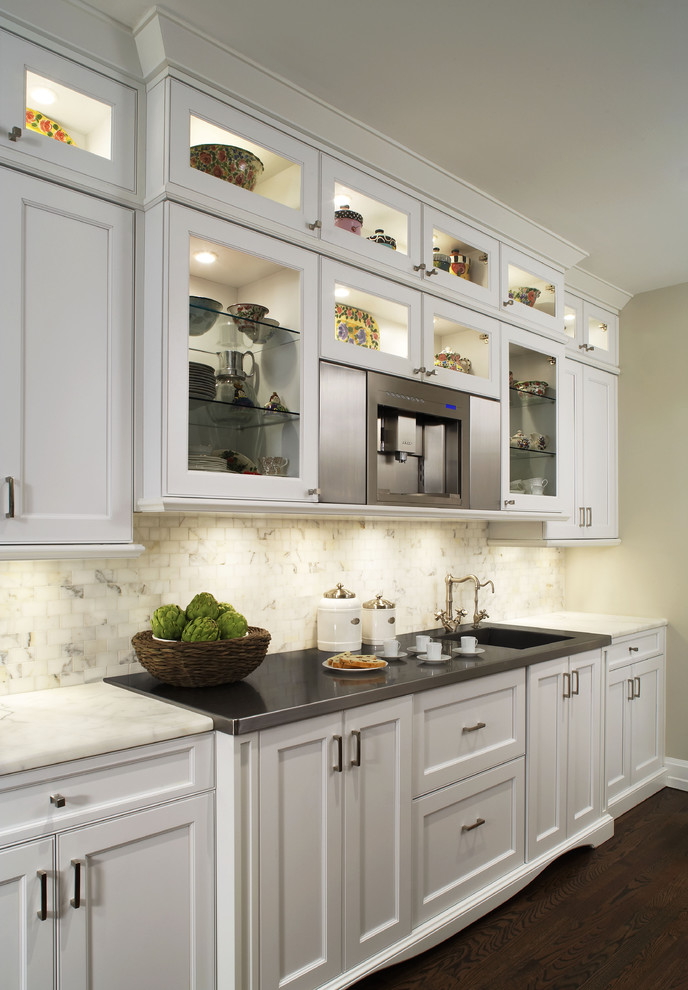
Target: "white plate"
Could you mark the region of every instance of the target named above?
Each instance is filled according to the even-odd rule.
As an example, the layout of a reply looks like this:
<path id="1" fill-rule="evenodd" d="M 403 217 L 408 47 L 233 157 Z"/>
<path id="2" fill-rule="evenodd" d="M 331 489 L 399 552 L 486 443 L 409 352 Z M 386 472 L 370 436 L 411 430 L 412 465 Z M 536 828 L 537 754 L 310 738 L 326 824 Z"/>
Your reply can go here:
<path id="1" fill-rule="evenodd" d="M 464 651 L 459 647 L 454 650 L 454 653 L 465 656 L 472 656 L 486 652 L 481 648 L 477 648 L 473 651 Z"/>
<path id="2" fill-rule="evenodd" d="M 376 654 L 380 659 L 384 658 L 392 660 L 404 658 L 408 656 L 408 653 L 404 652 L 400 652 L 396 654 L 391 655 L 387 655 L 387 654 L 383 652 L 379 652 Z"/>
<path id="3" fill-rule="evenodd" d="M 373 672 L 378 672 L 383 671 L 388 666 L 387 661 L 384 661 L 384 665 L 364 668 L 346 668 L 332 667 L 327 659 L 322 664 L 323 667 L 328 670 L 337 674 L 369 674 Z"/>
<path id="4" fill-rule="evenodd" d="M 443 654 L 437 659 L 428 659 L 427 654 L 417 653 L 417 658 L 420 662 L 427 663 L 434 663 L 445 662 L 451 658 L 451 656 L 447 654 Z"/>

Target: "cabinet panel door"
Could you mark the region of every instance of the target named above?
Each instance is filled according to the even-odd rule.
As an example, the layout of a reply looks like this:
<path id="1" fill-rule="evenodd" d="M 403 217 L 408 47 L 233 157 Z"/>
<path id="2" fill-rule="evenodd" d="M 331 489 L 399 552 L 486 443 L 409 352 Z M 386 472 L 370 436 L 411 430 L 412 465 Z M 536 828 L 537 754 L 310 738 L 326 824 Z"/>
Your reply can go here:
<path id="1" fill-rule="evenodd" d="M 600 793 L 600 771 L 601 725 L 600 710 L 601 688 L 601 661 L 599 653 L 590 652 L 571 658 L 571 698 L 566 701 L 569 707 L 568 772 L 567 818 L 569 836 L 579 831 L 599 817 L 601 804 Z"/>
<path id="2" fill-rule="evenodd" d="M 118 990 L 122 987 L 164 987 L 168 990 L 204 990 L 215 986 L 213 797 L 207 794 L 64 833 L 58 837 L 58 861 L 60 880 L 60 918 L 59 935 L 60 985 L 71 990 Z"/>
<path id="3" fill-rule="evenodd" d="M 567 743 L 569 710 L 564 699 L 564 674 L 568 675 L 568 658 L 533 665 L 528 668 L 529 688 L 527 795 L 527 843 L 528 859 L 532 860 L 556 846 L 566 838 Z"/>
<path id="4" fill-rule="evenodd" d="M 615 375 L 592 368 L 585 368 L 582 380 L 581 412 L 582 416 L 582 443 L 585 521 L 585 528 L 580 534 L 587 538 L 614 538 L 618 536 L 617 509 L 617 379 Z"/>
<path id="5" fill-rule="evenodd" d="M 49 990 L 54 984 L 53 956 L 55 921 L 54 888 L 54 855 L 52 839 L 44 839 L 0 851 L 0 951 L 3 990 Z M 45 911 L 42 911 L 41 875 L 45 870 Z"/>
<path id="6" fill-rule="evenodd" d="M 664 656 L 659 656 L 634 664 L 632 670 L 634 685 L 634 697 L 631 703 L 631 767 L 632 783 L 641 780 L 661 768 L 663 757 L 663 742 L 664 730 L 663 719 L 664 701 Z"/>
<path id="7" fill-rule="evenodd" d="M 633 686 L 631 665 L 610 670 L 607 676 L 605 727 L 605 753 L 606 799 L 607 803 L 630 786 L 631 780 L 630 753 L 630 741 L 631 697 Z"/>
<path id="8" fill-rule="evenodd" d="M 408 865 L 411 852 L 411 698 L 367 706 L 345 716 L 345 739 L 350 751 L 345 762 L 345 969 L 349 968 L 408 934 L 411 928 L 411 879 Z"/>
<path id="9" fill-rule="evenodd" d="M 342 812 L 344 755 L 340 764 L 338 742 L 341 738 L 341 716 L 311 719 L 299 726 L 288 725 L 260 733 L 260 898 L 261 963 L 260 986 L 264 990 L 287 986 L 292 990 L 312 990 L 341 972 L 341 912 Z"/>
<path id="10" fill-rule="evenodd" d="M 13 518 L 6 519 L 7 504 L 0 514 L 0 541 L 10 544 L 127 542 L 131 540 L 132 480 L 132 357 L 133 215 L 129 210 L 16 173 L 6 172 L 0 184 L 0 199 L 5 237 L 0 262 L 0 284 L 6 328 L 0 372 L 0 475 L 14 477 L 15 501 Z"/>

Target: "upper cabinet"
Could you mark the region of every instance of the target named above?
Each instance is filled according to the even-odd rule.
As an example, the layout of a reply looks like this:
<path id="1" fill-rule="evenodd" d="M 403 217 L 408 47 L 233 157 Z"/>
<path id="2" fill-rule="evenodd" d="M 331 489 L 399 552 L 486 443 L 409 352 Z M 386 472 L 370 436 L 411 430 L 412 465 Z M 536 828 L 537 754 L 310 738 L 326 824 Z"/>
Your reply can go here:
<path id="1" fill-rule="evenodd" d="M 290 135 L 169 77 L 157 84 L 148 94 L 148 170 L 147 195 L 149 199 L 172 187 L 175 192 L 192 193 L 194 200 L 217 210 L 218 202 L 237 219 L 250 219 L 264 226 L 276 224 L 315 235 L 318 229 L 318 152 Z"/>
<path id="2" fill-rule="evenodd" d="M 499 242 L 494 238 L 456 219 L 428 206 L 423 206 L 423 242 L 422 261 L 424 277 L 439 291 L 461 299 L 468 303 L 475 303 L 492 308 L 498 308 L 499 292 Z"/>
<path id="3" fill-rule="evenodd" d="M 605 309 L 567 291 L 564 298 L 564 328 L 567 339 L 566 344 L 571 356 L 586 363 L 604 367 L 618 367 L 619 334 L 618 329 L 618 315 L 610 310 Z"/>
<path id="4" fill-rule="evenodd" d="M 501 248 L 501 303 L 504 319 L 530 327 L 557 340 L 565 341 L 564 324 L 564 281 L 562 273 L 536 259 L 503 244 Z"/>
<path id="5" fill-rule="evenodd" d="M 136 86 L 114 78 L 6 32 L 0 30 L 0 158 L 15 167 L 35 170 L 130 199 L 137 195 L 137 140 L 139 91 Z"/>

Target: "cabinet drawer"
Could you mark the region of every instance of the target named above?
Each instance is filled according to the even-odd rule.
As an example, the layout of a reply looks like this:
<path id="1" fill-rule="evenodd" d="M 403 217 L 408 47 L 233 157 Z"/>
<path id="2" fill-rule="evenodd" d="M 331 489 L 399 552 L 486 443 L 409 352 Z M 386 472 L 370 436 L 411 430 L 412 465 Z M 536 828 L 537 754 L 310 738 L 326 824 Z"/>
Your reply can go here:
<path id="1" fill-rule="evenodd" d="M 413 926 L 429 919 L 524 863 L 524 812 L 525 790 L 524 758 L 522 758 L 415 800 L 413 806 L 414 874 L 414 897 Z"/>
<path id="2" fill-rule="evenodd" d="M 525 754 L 525 672 L 522 668 L 420 693 L 414 696 L 414 797 L 442 787 Z"/>
<path id="3" fill-rule="evenodd" d="M 37 835 L 61 830 L 209 789 L 214 786 L 214 742 L 212 733 L 168 741 L 35 770 L 6 775 L 0 778 L 0 843 L 17 841 Z"/>
<path id="4" fill-rule="evenodd" d="M 664 652 L 665 627 L 653 629 L 626 637 L 621 640 L 615 640 L 610 646 L 606 648 L 607 666 L 609 670 L 653 656 Z"/>

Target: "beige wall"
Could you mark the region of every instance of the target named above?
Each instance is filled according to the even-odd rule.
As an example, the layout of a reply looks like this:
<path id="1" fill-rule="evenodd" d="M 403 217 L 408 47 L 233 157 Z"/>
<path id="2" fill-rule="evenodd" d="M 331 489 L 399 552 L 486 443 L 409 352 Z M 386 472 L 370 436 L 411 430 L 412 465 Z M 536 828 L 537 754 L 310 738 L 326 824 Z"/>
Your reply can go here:
<path id="1" fill-rule="evenodd" d="M 688 283 L 637 295 L 622 312 L 619 399 L 619 497 L 621 546 L 611 548 L 568 551 L 566 562 L 566 601 L 569 609 L 632 615 L 662 616 L 667 618 L 667 756 L 688 761 L 688 520 L 685 512 L 688 486 Z"/>

